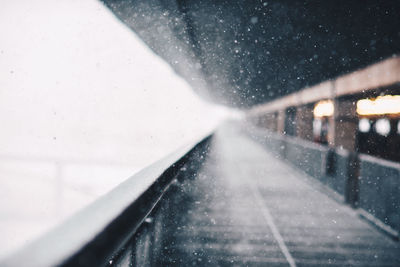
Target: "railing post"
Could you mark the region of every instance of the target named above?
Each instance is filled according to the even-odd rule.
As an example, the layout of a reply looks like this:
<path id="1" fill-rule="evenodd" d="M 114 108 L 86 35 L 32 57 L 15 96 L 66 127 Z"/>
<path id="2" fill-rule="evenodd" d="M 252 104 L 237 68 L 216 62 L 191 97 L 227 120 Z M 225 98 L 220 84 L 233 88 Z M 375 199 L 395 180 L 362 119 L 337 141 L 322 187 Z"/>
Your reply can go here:
<path id="1" fill-rule="evenodd" d="M 337 170 L 336 171 L 337 166 L 336 159 L 336 153 L 334 148 L 329 148 L 326 155 L 324 167 L 324 174 L 327 176 L 334 176 Z"/>
<path id="2" fill-rule="evenodd" d="M 352 206 L 354 208 L 358 206 L 359 196 L 359 178 L 360 166 L 359 157 L 358 153 L 354 152 L 350 152 L 348 163 L 348 167 L 347 180 L 345 191 L 345 202 Z"/>

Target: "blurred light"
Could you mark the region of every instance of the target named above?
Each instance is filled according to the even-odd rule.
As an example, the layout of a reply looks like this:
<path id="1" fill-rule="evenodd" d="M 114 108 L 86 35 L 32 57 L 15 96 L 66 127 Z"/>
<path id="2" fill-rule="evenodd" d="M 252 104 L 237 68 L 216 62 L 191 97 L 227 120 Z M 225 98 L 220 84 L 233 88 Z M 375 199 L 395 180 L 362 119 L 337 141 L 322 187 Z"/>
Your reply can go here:
<path id="1" fill-rule="evenodd" d="M 389 134 L 390 130 L 391 129 L 389 120 L 385 118 L 384 118 L 376 121 L 375 126 L 375 131 L 379 134 L 385 136 L 387 136 Z"/>
<path id="2" fill-rule="evenodd" d="M 398 121 L 397 128 L 397 133 L 400 134 L 400 121 Z"/>
<path id="3" fill-rule="evenodd" d="M 334 106 L 332 101 L 330 100 L 324 100 L 317 103 L 314 108 L 314 115 L 315 117 L 319 117 L 332 116 L 334 111 Z"/>
<path id="4" fill-rule="evenodd" d="M 371 125 L 369 120 L 365 118 L 364 118 L 359 121 L 359 125 L 358 125 L 360 133 L 361 132 L 366 133 L 370 131 Z"/>
<path id="5" fill-rule="evenodd" d="M 363 99 L 358 101 L 357 104 L 357 113 L 360 115 L 372 115 L 393 114 L 400 113 L 400 95 L 386 95 L 384 96 L 378 96 L 377 98 L 373 99 Z"/>
<path id="6" fill-rule="evenodd" d="M 317 119 L 316 118 L 313 122 L 313 132 L 314 136 L 319 135 L 321 131 L 322 127 L 322 123 L 321 120 Z"/>

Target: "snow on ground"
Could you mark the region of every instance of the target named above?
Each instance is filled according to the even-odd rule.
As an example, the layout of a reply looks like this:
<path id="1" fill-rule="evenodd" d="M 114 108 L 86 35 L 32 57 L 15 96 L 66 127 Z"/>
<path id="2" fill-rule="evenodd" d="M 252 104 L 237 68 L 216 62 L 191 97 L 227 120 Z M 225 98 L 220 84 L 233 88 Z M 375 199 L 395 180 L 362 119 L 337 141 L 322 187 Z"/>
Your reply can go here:
<path id="1" fill-rule="evenodd" d="M 138 170 L 160 158 L 214 126 L 231 111 L 205 102 L 194 94 L 188 84 L 175 74 L 167 64 L 154 54 L 128 29 L 117 20 L 101 3 L 94 0 L 23 1 L 3 0 L 0 14 L 0 110 L 0 214 L 0 258 L 4 256 L 38 236 L 111 189 Z"/>

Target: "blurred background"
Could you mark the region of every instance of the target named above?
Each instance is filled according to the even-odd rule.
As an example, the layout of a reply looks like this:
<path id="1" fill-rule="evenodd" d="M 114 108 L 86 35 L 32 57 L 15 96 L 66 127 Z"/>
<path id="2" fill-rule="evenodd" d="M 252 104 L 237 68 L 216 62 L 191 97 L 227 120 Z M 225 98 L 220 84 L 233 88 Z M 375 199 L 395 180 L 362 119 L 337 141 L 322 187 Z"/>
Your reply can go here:
<path id="1" fill-rule="evenodd" d="M 233 112 L 227 108 L 214 105 L 199 98 L 182 78 L 178 77 L 168 65 L 151 51 L 146 45 L 114 17 L 109 10 L 96 0 L 22 1 L 3 0 L 0 12 L 0 137 L 0 237 L 0 258 L 38 236 L 105 193 L 142 168 L 215 127 L 221 119 Z"/>

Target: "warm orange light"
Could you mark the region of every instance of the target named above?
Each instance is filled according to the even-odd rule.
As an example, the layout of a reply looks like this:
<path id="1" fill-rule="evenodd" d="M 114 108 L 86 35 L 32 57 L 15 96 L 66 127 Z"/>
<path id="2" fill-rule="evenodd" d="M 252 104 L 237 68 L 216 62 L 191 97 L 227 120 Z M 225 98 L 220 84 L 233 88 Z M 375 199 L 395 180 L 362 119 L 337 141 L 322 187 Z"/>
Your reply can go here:
<path id="1" fill-rule="evenodd" d="M 383 96 L 380 96 L 374 99 L 363 99 L 358 101 L 357 104 L 357 113 L 360 115 L 374 115 L 393 114 L 400 113 L 400 95 L 387 95 Z"/>
<path id="2" fill-rule="evenodd" d="M 332 116 L 334 112 L 334 106 L 332 101 L 330 100 L 325 100 L 317 103 L 314 108 L 314 116 L 317 117 L 321 117 Z"/>

